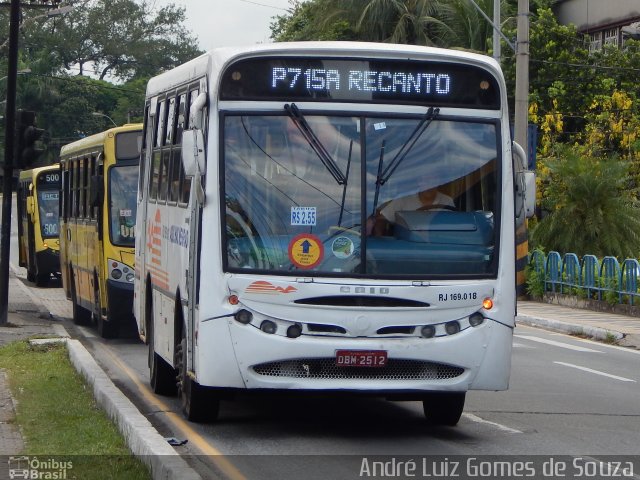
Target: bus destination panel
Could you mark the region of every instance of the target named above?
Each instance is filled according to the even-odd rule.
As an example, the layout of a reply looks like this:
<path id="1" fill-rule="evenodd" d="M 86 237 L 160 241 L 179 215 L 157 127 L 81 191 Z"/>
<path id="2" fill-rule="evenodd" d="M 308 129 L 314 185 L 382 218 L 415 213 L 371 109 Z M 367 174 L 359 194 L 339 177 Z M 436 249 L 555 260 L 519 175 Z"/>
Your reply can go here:
<path id="1" fill-rule="evenodd" d="M 498 83 L 491 73 L 477 66 L 442 62 L 426 62 L 391 60 L 354 60 L 319 58 L 268 57 L 238 61 L 226 69 L 221 86 L 221 100 L 322 101 L 392 103 L 498 109 L 500 104 Z"/>

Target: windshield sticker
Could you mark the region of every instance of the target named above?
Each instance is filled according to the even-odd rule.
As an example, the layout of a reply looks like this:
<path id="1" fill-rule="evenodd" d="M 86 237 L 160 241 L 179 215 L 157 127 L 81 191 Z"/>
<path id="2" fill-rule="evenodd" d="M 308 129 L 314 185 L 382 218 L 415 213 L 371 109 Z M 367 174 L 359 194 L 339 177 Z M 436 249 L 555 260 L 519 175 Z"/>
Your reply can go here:
<path id="1" fill-rule="evenodd" d="M 301 269 L 309 269 L 314 267 L 320 263 L 324 255 L 324 248 L 321 240 L 317 236 L 310 234 L 302 234 L 293 238 L 289 245 L 288 250 L 289 258 L 293 265 Z"/>
<path id="2" fill-rule="evenodd" d="M 316 226 L 316 207 L 307 207 L 291 206 L 291 225 L 308 226 Z"/>
<path id="3" fill-rule="evenodd" d="M 377 130 L 382 130 L 386 129 L 386 123 L 384 122 L 374 123 L 374 128 L 377 132 Z"/>
<path id="4" fill-rule="evenodd" d="M 132 215 L 132 210 L 130 209 L 120 209 L 119 216 L 122 217 L 131 217 Z"/>
<path id="5" fill-rule="evenodd" d="M 354 244 L 352 240 L 347 237 L 342 236 L 336 238 L 333 242 L 331 248 L 332 252 L 334 256 L 340 259 L 344 259 L 348 258 L 352 256 L 355 250 Z"/>

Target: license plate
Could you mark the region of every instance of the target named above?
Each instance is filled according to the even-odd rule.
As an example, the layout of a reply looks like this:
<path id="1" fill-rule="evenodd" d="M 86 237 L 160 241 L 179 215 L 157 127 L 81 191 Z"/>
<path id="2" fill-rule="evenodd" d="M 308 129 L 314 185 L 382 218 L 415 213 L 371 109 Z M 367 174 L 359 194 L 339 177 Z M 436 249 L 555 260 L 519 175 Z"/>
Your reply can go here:
<path id="1" fill-rule="evenodd" d="M 338 350 L 336 353 L 336 365 L 339 367 L 370 367 L 375 368 L 387 366 L 387 351 L 377 350 L 366 351 L 356 350 Z"/>

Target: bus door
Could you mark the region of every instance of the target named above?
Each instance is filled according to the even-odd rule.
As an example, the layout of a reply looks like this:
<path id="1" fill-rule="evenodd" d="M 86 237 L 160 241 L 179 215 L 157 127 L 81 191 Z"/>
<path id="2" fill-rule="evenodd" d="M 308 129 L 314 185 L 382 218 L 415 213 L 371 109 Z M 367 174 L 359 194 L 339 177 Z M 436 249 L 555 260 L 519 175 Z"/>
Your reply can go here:
<path id="1" fill-rule="evenodd" d="M 148 192 L 147 187 L 152 180 L 150 176 L 153 168 L 152 163 L 154 132 L 156 127 L 155 123 L 157 104 L 157 97 L 153 97 L 146 107 L 144 133 L 139 177 L 136 218 L 141 219 L 147 219 L 148 211 Z M 136 219 L 135 249 L 136 254 L 135 269 L 142 285 L 146 285 L 146 256 L 147 226 L 152 224 L 143 220 L 139 223 Z M 148 289 L 142 288 L 134 293 L 134 311 L 139 321 L 143 319 L 148 320 L 144 316 L 147 301 L 146 295 Z M 144 332 L 144 336 L 148 334 L 145 323 L 138 323 L 139 330 Z"/>

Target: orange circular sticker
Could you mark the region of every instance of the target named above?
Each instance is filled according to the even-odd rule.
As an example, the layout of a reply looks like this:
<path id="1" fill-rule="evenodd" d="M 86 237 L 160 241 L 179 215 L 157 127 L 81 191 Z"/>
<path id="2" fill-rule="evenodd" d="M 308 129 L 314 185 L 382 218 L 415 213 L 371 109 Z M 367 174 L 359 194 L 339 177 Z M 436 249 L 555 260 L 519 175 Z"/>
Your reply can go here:
<path id="1" fill-rule="evenodd" d="M 288 251 L 290 261 L 297 267 L 303 269 L 309 269 L 314 267 L 320 263 L 324 255 L 324 248 L 321 240 L 317 236 L 309 234 L 300 234 L 292 239 L 289 244 Z"/>

